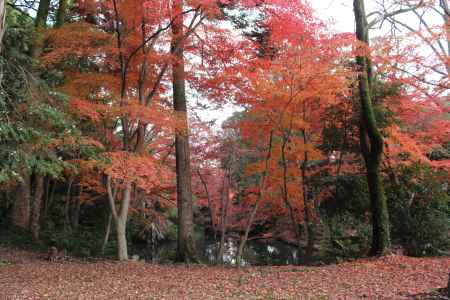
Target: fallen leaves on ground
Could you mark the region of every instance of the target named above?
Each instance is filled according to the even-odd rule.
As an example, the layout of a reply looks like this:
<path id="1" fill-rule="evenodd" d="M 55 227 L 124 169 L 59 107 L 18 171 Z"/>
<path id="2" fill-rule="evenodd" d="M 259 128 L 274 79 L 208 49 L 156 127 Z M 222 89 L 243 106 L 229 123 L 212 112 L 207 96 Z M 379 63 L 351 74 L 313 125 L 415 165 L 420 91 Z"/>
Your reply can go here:
<path id="1" fill-rule="evenodd" d="M 55 263 L 48 262 L 35 254 L 20 250 L 0 247 L 0 299 L 193 299 L 374 299 L 411 299 L 415 295 L 425 294 L 442 287 L 446 286 L 450 265 L 450 258 L 414 258 L 402 256 L 390 256 L 374 259 L 366 259 L 338 264 L 318 267 L 291 266 L 273 267 L 254 267 L 239 269 L 224 267 L 169 265 L 155 265 L 138 262 L 119 262 L 104 260 L 94 262 L 74 261 Z"/>

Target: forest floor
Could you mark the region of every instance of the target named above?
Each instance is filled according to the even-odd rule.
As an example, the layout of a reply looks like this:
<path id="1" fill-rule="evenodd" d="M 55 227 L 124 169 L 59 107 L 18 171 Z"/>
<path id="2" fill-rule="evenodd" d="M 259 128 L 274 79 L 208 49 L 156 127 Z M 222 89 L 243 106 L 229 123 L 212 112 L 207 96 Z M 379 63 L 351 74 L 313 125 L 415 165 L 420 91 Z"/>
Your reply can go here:
<path id="1" fill-rule="evenodd" d="M 272 267 L 249 267 L 238 270 L 230 267 L 195 266 L 173 265 L 155 265 L 138 262 L 128 262 L 124 263 L 106 260 L 88 261 L 73 259 L 61 262 L 50 262 L 45 260 L 42 254 L 0 246 L 0 299 L 184 299 L 447 299 L 435 295 L 446 286 L 450 267 L 450 258 L 414 258 L 394 255 L 375 259 L 365 259 L 333 265 L 314 267 L 294 266 Z"/>

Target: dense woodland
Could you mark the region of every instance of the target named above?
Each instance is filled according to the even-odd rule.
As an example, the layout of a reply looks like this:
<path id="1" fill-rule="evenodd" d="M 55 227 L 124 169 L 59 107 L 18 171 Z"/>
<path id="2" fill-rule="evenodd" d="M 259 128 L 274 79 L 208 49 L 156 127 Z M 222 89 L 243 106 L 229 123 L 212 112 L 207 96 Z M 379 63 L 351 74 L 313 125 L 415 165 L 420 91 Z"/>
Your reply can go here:
<path id="1" fill-rule="evenodd" d="M 449 6 L 446 0 L 406 0 L 366 1 L 374 11 L 365 8 L 364 0 L 353 0 L 355 32 L 339 33 L 303 0 L 75 0 L 5 0 L 3 9 L 4 21 L 0 61 L 0 245 L 48 251 L 51 260 L 68 255 L 76 257 L 100 257 L 161 263 L 171 262 L 236 265 L 287 264 L 313 265 L 395 253 L 410 256 L 449 256 L 450 242 L 449 228 L 450 170 L 450 61 Z M 234 113 L 223 122 L 209 118 L 223 119 L 225 108 L 232 106 Z"/>

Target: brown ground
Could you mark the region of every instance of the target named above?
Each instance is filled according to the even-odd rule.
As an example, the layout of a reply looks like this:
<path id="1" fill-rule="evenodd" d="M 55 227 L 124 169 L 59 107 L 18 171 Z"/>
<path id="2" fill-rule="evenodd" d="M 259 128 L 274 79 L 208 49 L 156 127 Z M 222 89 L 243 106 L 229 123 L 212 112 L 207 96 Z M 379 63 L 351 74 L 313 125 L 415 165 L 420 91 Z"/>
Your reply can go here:
<path id="1" fill-rule="evenodd" d="M 52 263 L 44 260 L 41 255 L 21 250 L 0 247 L 0 299 L 183 299 L 413 299 L 425 299 L 423 295 L 446 286 L 450 265 L 450 258 L 430 258 L 422 259 L 399 256 L 392 256 L 376 259 L 368 259 L 334 265 L 319 267 L 255 267 L 241 269 L 201 266 L 154 265 L 136 262 L 122 263 L 110 261 L 85 262 L 76 260 Z"/>

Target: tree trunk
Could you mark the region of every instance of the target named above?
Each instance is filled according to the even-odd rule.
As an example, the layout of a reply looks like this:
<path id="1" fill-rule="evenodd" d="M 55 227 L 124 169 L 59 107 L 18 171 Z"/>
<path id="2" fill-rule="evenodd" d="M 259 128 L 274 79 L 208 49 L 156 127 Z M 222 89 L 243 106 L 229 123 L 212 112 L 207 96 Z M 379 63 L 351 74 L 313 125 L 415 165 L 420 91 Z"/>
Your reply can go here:
<path id="1" fill-rule="evenodd" d="M 80 214 L 81 208 L 81 198 L 83 191 L 83 186 L 79 186 L 79 196 L 75 198 L 75 200 L 72 206 L 71 219 L 72 228 L 77 229 L 79 225 Z"/>
<path id="2" fill-rule="evenodd" d="M 19 227 L 25 230 L 29 230 L 30 214 L 30 197 L 31 199 L 30 190 L 30 178 L 27 174 L 23 176 L 23 181 L 18 184 L 15 191 L 16 196 L 13 202 L 11 220 L 14 225 Z"/>
<path id="3" fill-rule="evenodd" d="M 2 41 L 4 34 L 6 30 L 6 13 L 5 0 L 0 0 L 0 52 L 2 49 Z"/>
<path id="4" fill-rule="evenodd" d="M 371 255 L 384 255 L 389 251 L 390 245 L 389 220 L 386 198 L 379 170 L 383 149 L 383 138 L 377 127 L 371 96 L 371 87 L 372 77 L 370 65 L 370 60 L 368 56 L 357 56 L 357 63 L 360 69 L 359 78 L 359 92 L 361 105 L 360 128 L 360 141 L 361 151 L 365 161 L 371 206 L 372 218 L 372 236 Z M 363 0 L 354 0 L 354 9 L 356 24 L 356 31 L 357 39 L 369 46 L 368 28 Z"/>
<path id="5" fill-rule="evenodd" d="M 200 169 L 197 169 L 197 171 L 199 178 L 201 181 L 204 188 L 205 192 L 207 196 L 208 204 L 208 212 L 210 217 L 211 223 L 211 227 L 214 234 L 214 238 L 216 241 L 216 227 L 214 219 L 214 213 L 212 203 L 211 195 L 210 195 L 207 183 L 200 171 Z"/>
<path id="6" fill-rule="evenodd" d="M 116 234 L 117 242 L 118 258 L 120 261 L 124 261 L 128 260 L 127 242 L 126 235 L 126 220 L 125 218 L 125 222 L 122 220 L 116 220 L 115 224 L 116 230 Z"/>
<path id="7" fill-rule="evenodd" d="M 448 275 L 447 291 L 447 297 L 450 297 L 450 272 Z"/>
<path id="8" fill-rule="evenodd" d="M 181 127 L 176 129 L 175 143 L 176 153 L 177 195 L 178 220 L 177 262 L 195 263 L 199 262 L 195 245 L 193 214 L 193 204 L 191 180 L 190 158 L 189 135 L 187 113 L 187 107 L 185 91 L 185 69 L 183 57 L 184 50 L 183 43 L 183 16 L 182 11 L 183 5 L 181 0 L 176 0 L 173 4 L 173 9 L 174 15 L 179 16 L 173 21 L 172 28 L 172 52 L 175 58 L 172 67 L 173 98 L 175 114 L 179 119 Z"/>
<path id="9" fill-rule="evenodd" d="M 74 181 L 74 177 L 70 177 L 68 182 L 68 186 L 66 194 L 64 200 L 64 224 L 65 228 L 66 228 L 71 225 L 70 218 L 70 205 L 71 201 L 72 187 Z"/>
<path id="10" fill-rule="evenodd" d="M 65 19 L 67 14 L 69 3 L 68 5 L 68 0 L 59 0 L 59 4 L 56 16 L 55 27 L 60 27 L 65 23 Z"/>
<path id="11" fill-rule="evenodd" d="M 31 51 L 31 56 L 36 59 L 37 58 L 41 55 L 42 50 L 43 46 L 39 42 L 40 31 L 45 28 L 46 28 L 46 24 L 49 12 L 50 4 L 51 0 L 40 0 L 35 20 L 34 24 L 36 29 L 36 33 L 35 42 L 32 46 Z"/>
<path id="12" fill-rule="evenodd" d="M 264 196 L 265 188 L 266 178 L 268 174 L 269 162 L 271 157 L 273 137 L 273 132 L 270 133 L 268 150 L 267 155 L 265 161 L 265 168 L 259 183 L 259 193 L 253 208 L 248 219 L 246 229 L 244 234 L 241 238 L 236 259 L 236 263 L 238 268 L 240 268 L 244 249 L 247 241 L 249 233 L 258 209 L 260 203 Z"/>
<path id="13" fill-rule="evenodd" d="M 51 1 L 49 0 L 40 0 L 36 16 L 35 21 L 35 27 L 39 29 L 47 27 L 46 26 L 46 24 L 49 12 L 50 4 Z"/>
<path id="14" fill-rule="evenodd" d="M 314 203 L 311 198 L 310 200 L 308 187 L 307 182 L 307 176 L 306 171 L 308 160 L 308 153 L 305 151 L 303 165 L 301 170 L 302 184 L 304 202 L 305 210 L 305 221 L 307 236 L 307 243 L 305 257 L 305 262 L 309 264 L 312 260 L 313 256 L 315 237 L 316 227 L 315 221 L 316 223 L 316 216 L 314 207 Z M 306 145 L 306 139 L 304 136 L 305 143 Z M 303 134 L 306 135 L 305 131 Z"/>
<path id="15" fill-rule="evenodd" d="M 224 175 L 224 182 L 223 187 L 221 211 L 221 237 L 219 246 L 218 257 L 217 256 L 219 264 L 223 264 L 223 259 L 225 248 L 225 243 L 227 224 L 228 215 L 229 197 L 231 178 L 230 180 L 230 174 L 228 170 Z"/>
<path id="16" fill-rule="evenodd" d="M 52 183 L 51 179 L 49 177 L 47 180 L 46 186 L 45 199 L 44 205 L 43 220 L 45 225 L 45 220 L 47 219 L 48 213 L 51 209 L 54 201 L 55 189 L 56 183 Z"/>
<path id="17" fill-rule="evenodd" d="M 112 218 L 112 214 L 110 213 L 109 212 L 108 217 L 107 224 L 104 239 L 102 245 L 101 253 L 104 254 L 104 252 L 106 248 L 107 244 L 109 240 L 110 232 L 111 234 Z"/>
<path id="18" fill-rule="evenodd" d="M 297 257 L 295 263 L 298 264 L 300 263 L 301 249 L 301 237 L 299 225 L 296 218 L 294 209 L 289 200 L 288 187 L 288 162 L 286 158 L 286 147 L 288 143 L 291 132 L 290 128 L 288 134 L 283 134 L 283 142 L 281 150 L 281 154 L 283 169 L 283 186 L 282 190 L 283 200 L 288 209 L 291 222 L 296 237 L 297 243 L 297 253 L 298 251 Z"/>
<path id="19" fill-rule="evenodd" d="M 130 183 L 126 184 L 126 185 L 123 191 L 123 198 L 120 206 L 120 210 L 117 212 L 115 201 L 116 200 L 117 188 L 113 191 L 111 179 L 108 175 L 107 182 L 107 190 L 109 203 L 111 212 L 116 230 L 117 246 L 117 256 L 120 261 L 124 261 L 128 260 L 127 242 L 126 235 L 126 228 L 129 208 L 131 200 L 131 193 L 132 187 Z"/>
<path id="20" fill-rule="evenodd" d="M 37 242 L 40 238 L 40 217 L 41 213 L 42 203 L 44 192 L 44 177 L 38 174 L 36 174 L 34 191 L 32 207 L 31 213 L 30 228 L 31 233 L 33 241 Z"/>

